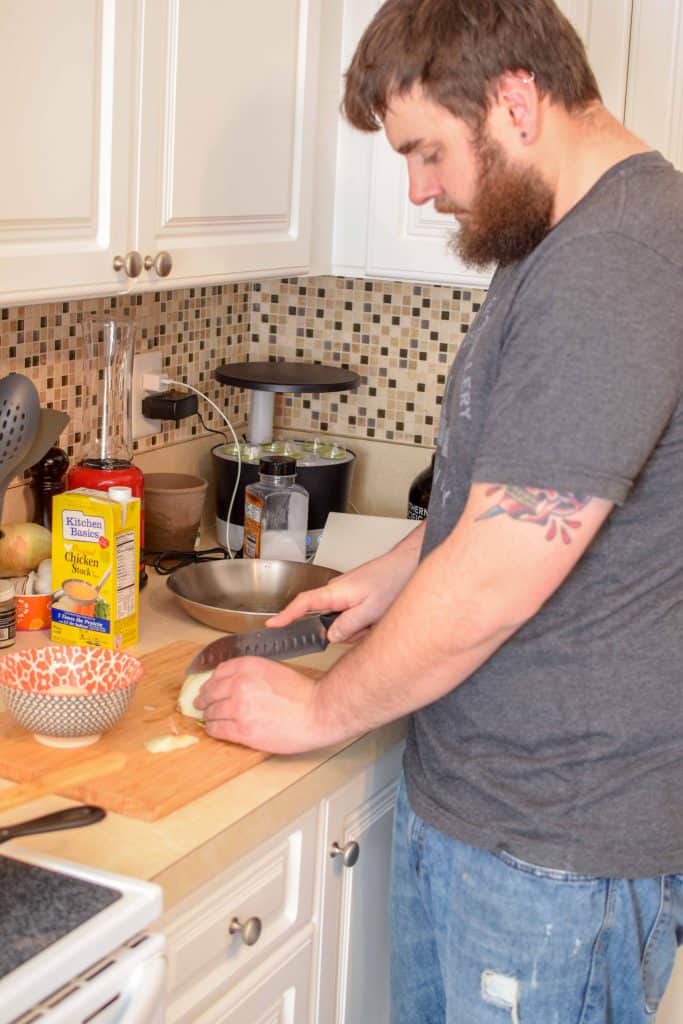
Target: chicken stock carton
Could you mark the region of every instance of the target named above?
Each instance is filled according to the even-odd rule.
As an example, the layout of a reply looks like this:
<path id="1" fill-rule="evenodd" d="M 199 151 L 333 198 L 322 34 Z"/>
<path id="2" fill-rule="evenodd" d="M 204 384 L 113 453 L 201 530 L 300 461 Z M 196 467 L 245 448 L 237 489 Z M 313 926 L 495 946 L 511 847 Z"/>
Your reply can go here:
<path id="1" fill-rule="evenodd" d="M 139 589 L 138 571 L 140 523 L 140 499 L 131 496 L 129 489 L 113 488 L 115 492 L 124 492 L 123 497 L 116 500 L 107 493 L 85 488 L 78 488 L 53 497 L 52 532 L 52 582 L 54 592 L 51 613 L 51 639 L 56 642 L 116 649 L 134 644 L 138 639 Z"/>

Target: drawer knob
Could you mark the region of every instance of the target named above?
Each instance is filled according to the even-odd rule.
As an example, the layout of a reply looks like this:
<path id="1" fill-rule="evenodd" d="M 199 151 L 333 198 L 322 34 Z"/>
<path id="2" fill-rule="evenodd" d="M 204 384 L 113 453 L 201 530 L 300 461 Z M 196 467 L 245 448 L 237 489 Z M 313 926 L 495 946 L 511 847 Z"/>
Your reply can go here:
<path id="1" fill-rule="evenodd" d="M 251 917 L 242 923 L 236 916 L 231 921 L 229 927 L 229 932 L 231 935 L 240 934 L 245 945 L 250 946 L 254 945 L 258 940 L 261 934 L 262 928 L 262 923 L 259 917 Z"/>
<path id="2" fill-rule="evenodd" d="M 350 841 L 342 847 L 335 841 L 330 848 L 330 856 L 333 858 L 340 856 L 344 867 L 350 868 L 354 866 L 358 860 L 360 851 L 359 844 L 354 841 Z"/>
<path id="3" fill-rule="evenodd" d="M 146 255 L 144 259 L 144 266 L 148 271 L 154 269 L 155 273 L 160 277 L 168 276 L 172 270 L 173 262 L 171 254 L 166 251 L 159 251 L 154 258 L 150 255 Z"/>
<path id="4" fill-rule="evenodd" d="M 131 278 L 135 278 L 139 276 L 142 271 L 143 263 L 141 254 L 137 251 L 133 250 L 128 252 L 124 257 L 118 255 L 113 258 L 113 269 L 117 272 L 124 271 L 127 276 Z"/>

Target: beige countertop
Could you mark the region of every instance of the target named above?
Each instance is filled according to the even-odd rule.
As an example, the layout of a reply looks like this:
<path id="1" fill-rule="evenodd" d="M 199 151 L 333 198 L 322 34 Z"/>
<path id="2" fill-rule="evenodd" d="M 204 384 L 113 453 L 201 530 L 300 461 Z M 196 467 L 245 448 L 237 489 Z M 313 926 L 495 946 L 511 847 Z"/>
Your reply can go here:
<path id="1" fill-rule="evenodd" d="M 21 847 L 162 884 L 166 910 L 293 819 L 402 739 L 406 723 L 397 722 L 348 744 L 296 756 L 274 756 L 153 824 L 110 812 L 104 821 L 91 827 L 24 838 L 13 842 Z M 163 646 L 169 639 L 205 643 L 222 635 L 188 617 L 165 585 L 166 581 L 152 570 L 141 596 L 140 641 L 130 652 L 142 654 Z M 0 827 L 68 805 L 72 802 L 56 796 L 43 798 L 0 815 Z M 321 654 L 299 659 L 300 664 L 325 669 L 343 653 L 344 648 L 334 644 Z M 15 649 L 49 643 L 49 632 L 19 633 Z"/>

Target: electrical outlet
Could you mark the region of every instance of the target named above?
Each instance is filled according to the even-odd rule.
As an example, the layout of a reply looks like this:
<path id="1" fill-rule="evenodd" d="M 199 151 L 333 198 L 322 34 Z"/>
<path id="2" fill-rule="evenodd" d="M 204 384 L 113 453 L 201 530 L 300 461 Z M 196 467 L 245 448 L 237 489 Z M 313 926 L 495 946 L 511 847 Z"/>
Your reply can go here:
<path id="1" fill-rule="evenodd" d="M 143 386 L 143 376 L 148 373 L 161 374 L 162 370 L 162 357 L 159 351 L 149 351 L 134 355 L 133 364 L 132 401 L 132 431 L 133 439 L 138 439 L 161 431 L 162 427 L 161 421 L 146 418 L 142 413 L 142 401 L 147 393 Z"/>

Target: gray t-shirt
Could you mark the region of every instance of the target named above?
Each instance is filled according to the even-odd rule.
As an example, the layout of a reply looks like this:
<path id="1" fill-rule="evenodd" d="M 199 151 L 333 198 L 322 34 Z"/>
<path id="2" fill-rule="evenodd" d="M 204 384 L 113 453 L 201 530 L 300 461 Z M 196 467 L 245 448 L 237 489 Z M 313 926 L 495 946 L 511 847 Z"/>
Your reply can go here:
<path id="1" fill-rule="evenodd" d="M 568 579 L 536 615 L 462 685 L 412 717 L 405 762 L 410 804 L 429 824 L 465 842 L 559 869 L 605 876 L 639 877 L 683 871 L 683 301 L 683 175 L 652 151 L 629 158 L 609 170 L 524 261 L 497 271 L 486 299 L 457 355 L 446 388 L 423 555 L 435 548 L 457 524 L 473 481 L 546 488 L 605 498 L 618 504 Z M 559 528 L 553 543 L 564 543 Z"/>

